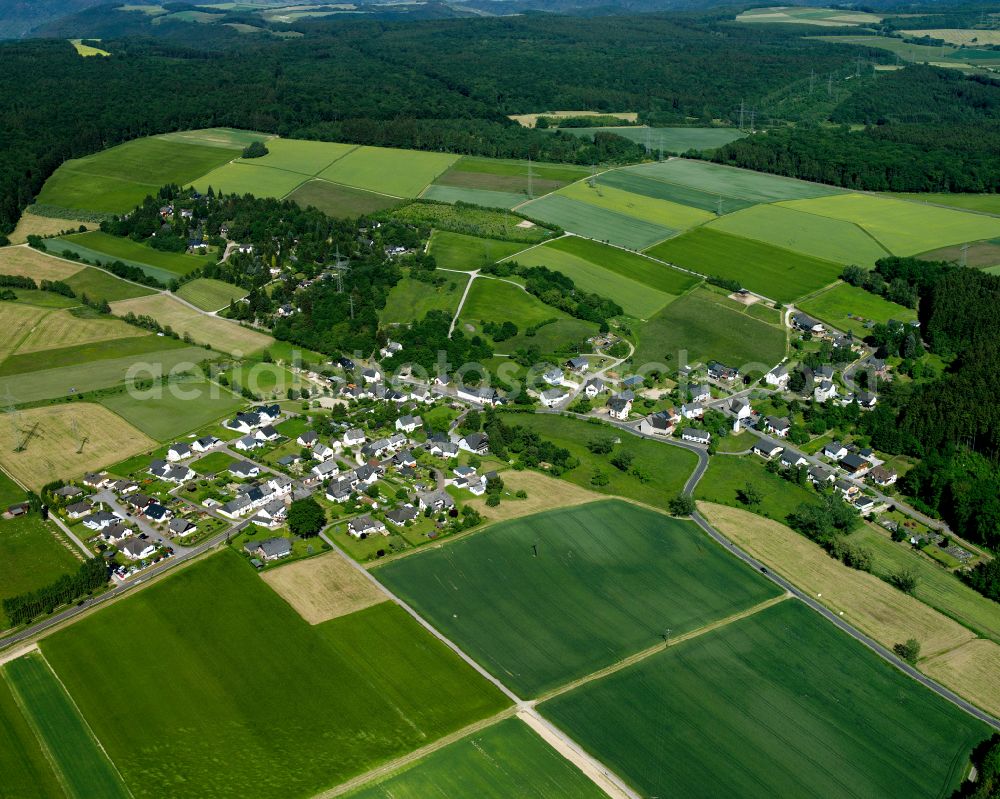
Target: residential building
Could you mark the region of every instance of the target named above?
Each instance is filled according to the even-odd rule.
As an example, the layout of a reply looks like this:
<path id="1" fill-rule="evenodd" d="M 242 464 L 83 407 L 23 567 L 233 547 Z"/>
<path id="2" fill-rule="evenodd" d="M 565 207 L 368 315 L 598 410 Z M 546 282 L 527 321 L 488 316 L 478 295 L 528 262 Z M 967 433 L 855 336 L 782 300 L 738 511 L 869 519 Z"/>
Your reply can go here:
<path id="1" fill-rule="evenodd" d="M 461 438 L 458 444 L 460 449 L 480 455 L 487 454 L 489 446 L 489 439 L 487 433 L 473 432 Z"/>
<path id="2" fill-rule="evenodd" d="M 435 511 L 452 509 L 455 505 L 454 499 L 446 491 L 440 490 L 431 491 L 418 493 L 417 497 L 419 506 L 421 510 L 429 508 Z"/>
<path id="3" fill-rule="evenodd" d="M 824 446 L 822 453 L 827 458 L 838 461 L 844 457 L 848 452 L 847 447 L 837 440 L 833 440 Z"/>
<path id="4" fill-rule="evenodd" d="M 244 460 L 231 464 L 228 471 L 236 477 L 241 479 L 256 478 L 260 473 L 260 468 L 257 464 Z"/>
<path id="5" fill-rule="evenodd" d="M 256 542 L 249 542 L 244 545 L 244 549 L 248 554 L 255 555 L 265 561 L 270 562 L 292 555 L 292 545 L 289 539 L 281 537 L 275 537 Z"/>
<path id="6" fill-rule="evenodd" d="M 607 400 L 607 405 L 609 416 L 614 419 L 623 421 L 627 420 L 632 408 L 632 403 L 631 399 L 623 398 L 619 396 L 613 396 Z"/>
<path id="7" fill-rule="evenodd" d="M 769 438 L 761 438 L 753 445 L 752 452 L 764 458 L 769 460 L 783 451 L 781 445 Z"/>
<path id="8" fill-rule="evenodd" d="M 764 428 L 766 432 L 784 439 L 788 434 L 790 430 L 790 422 L 788 418 L 784 417 L 776 417 L 770 416 L 765 419 Z"/>
<path id="9" fill-rule="evenodd" d="M 166 455 L 166 460 L 173 462 L 179 461 L 188 458 L 192 456 L 192 449 L 187 443 L 173 443 L 168 449 Z"/>
<path id="10" fill-rule="evenodd" d="M 587 382 L 584 388 L 584 392 L 588 398 L 592 399 L 605 390 L 605 382 L 599 378 L 593 378 Z"/>
<path id="11" fill-rule="evenodd" d="M 541 391 L 539 397 L 542 405 L 549 408 L 554 407 L 564 401 L 569 396 L 566 392 L 557 388 Z"/>
<path id="12" fill-rule="evenodd" d="M 782 390 L 786 388 L 790 378 L 786 364 L 781 363 L 764 375 L 765 384 Z"/>
<path id="13" fill-rule="evenodd" d="M 385 513 L 386 519 L 391 523 L 397 526 L 402 526 L 409 522 L 414 521 L 419 515 L 419 510 L 410 504 L 406 504 L 397 509 L 391 510 Z"/>
<path id="14" fill-rule="evenodd" d="M 566 366 L 573 371 L 579 373 L 584 373 L 589 370 L 589 360 L 583 356 L 576 356 L 578 357 L 571 358 L 566 362 Z"/>
<path id="15" fill-rule="evenodd" d="M 138 560 L 150 557 L 156 552 L 156 546 L 152 541 L 138 538 L 130 538 L 121 548 L 122 553 L 131 560 Z"/>
<path id="16" fill-rule="evenodd" d="M 396 430 L 407 433 L 411 433 L 423 424 L 423 422 L 420 416 L 405 415 L 398 418 L 395 423 Z"/>
<path id="17" fill-rule="evenodd" d="M 837 387 L 832 381 L 824 380 L 815 387 L 814 392 L 814 401 L 823 403 L 837 396 Z"/>
<path id="18" fill-rule="evenodd" d="M 654 435 L 666 437 L 672 434 L 678 419 L 669 411 L 661 411 L 643 418 L 637 426 L 637 430 L 641 433 L 649 435 Z"/>
<path id="19" fill-rule="evenodd" d="M 898 475 L 894 470 L 888 469 L 881 465 L 875 467 L 869 472 L 868 476 L 875 485 L 885 488 L 894 485 L 898 479 Z"/>
<path id="20" fill-rule="evenodd" d="M 354 518 L 348 522 L 348 533 L 358 539 L 362 539 L 377 533 L 387 533 L 387 529 L 384 523 L 375 519 L 368 515 L 364 515 Z"/>
<path id="21" fill-rule="evenodd" d="M 685 428 L 682 432 L 681 436 L 682 440 L 697 444 L 708 445 L 711 437 L 707 431 L 691 428 Z"/>

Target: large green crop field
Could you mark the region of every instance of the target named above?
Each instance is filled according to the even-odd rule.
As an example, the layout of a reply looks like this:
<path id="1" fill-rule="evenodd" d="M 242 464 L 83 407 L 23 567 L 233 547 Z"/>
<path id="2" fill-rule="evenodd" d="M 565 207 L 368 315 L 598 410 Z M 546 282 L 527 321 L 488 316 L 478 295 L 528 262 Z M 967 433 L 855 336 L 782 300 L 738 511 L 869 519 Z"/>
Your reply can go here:
<path id="1" fill-rule="evenodd" d="M 328 215 L 339 218 L 350 218 L 373 213 L 399 205 L 400 200 L 379 194 L 336 184 L 323 180 L 310 180 L 297 188 L 287 197 L 303 207 L 314 206 Z"/>
<path id="2" fill-rule="evenodd" d="M 786 335 L 783 329 L 752 317 L 734 303 L 706 290 L 696 289 L 668 306 L 642 326 L 638 333 L 638 345 L 632 361 L 637 364 L 658 363 L 671 366 L 679 363 L 679 352 L 686 351 L 689 364 L 716 359 L 730 366 L 759 369 L 766 372 L 784 357 L 786 349 Z"/>
<path id="3" fill-rule="evenodd" d="M 432 234 L 429 245 L 429 251 L 435 258 L 437 266 L 448 269 L 465 270 L 474 270 L 486 265 L 499 261 L 529 246 L 521 243 L 496 240 L 445 231 L 435 230 Z"/>
<path id="4" fill-rule="evenodd" d="M 715 215 L 698 208 L 643 194 L 637 194 L 607 184 L 597 184 L 592 187 L 584 180 L 570 185 L 558 191 L 559 195 L 583 202 L 618 213 L 676 230 L 682 230 L 711 220 Z"/>
<path id="5" fill-rule="evenodd" d="M 527 266 L 544 266 L 564 274 L 572 279 L 578 287 L 585 291 L 597 293 L 609 298 L 620 304 L 626 314 L 641 318 L 648 318 L 674 299 L 675 295 L 664 293 L 645 284 L 604 268 L 596 263 L 552 246 L 555 242 L 520 253 L 516 259 L 518 263 Z M 612 253 L 621 252 L 607 246 L 594 244 Z M 626 253 L 640 261 L 638 256 Z"/>
<path id="6" fill-rule="evenodd" d="M 399 197 L 417 197 L 423 189 L 457 160 L 459 156 L 450 154 L 364 146 L 356 148 L 321 172 L 319 176 L 330 181 Z"/>
<path id="7" fill-rule="evenodd" d="M 848 331 L 863 337 L 869 333 L 864 322 L 873 322 L 886 323 L 891 319 L 908 322 L 916 319 L 916 311 L 889 301 L 875 294 L 844 283 L 838 284 L 797 305 L 804 311 L 841 330 Z"/>
<path id="8" fill-rule="evenodd" d="M 288 171 L 312 177 L 322 171 L 335 161 L 355 149 L 356 145 L 305 140 L 271 138 L 265 143 L 269 154 L 255 159 L 240 159 L 239 163 Z"/>
<path id="9" fill-rule="evenodd" d="M 554 233 L 549 228 L 528 222 L 515 213 L 504 211 L 466 206 L 455 206 L 441 203 L 425 202 L 412 202 L 392 212 L 392 216 L 407 223 L 426 225 L 431 228 L 491 239 L 522 243 L 526 245 L 538 243 L 551 237 Z"/>
<path id="10" fill-rule="evenodd" d="M 85 246 L 80 240 L 74 240 L 74 237 L 82 234 L 73 234 L 73 237 L 46 239 L 44 243 L 49 253 L 62 257 L 70 257 L 74 255 L 78 258 L 99 266 L 107 266 L 115 261 L 119 261 L 142 270 L 146 275 L 166 284 L 177 276 L 174 272 L 152 266 L 144 262 L 128 260 Z"/>
<path id="11" fill-rule="evenodd" d="M 307 176 L 295 172 L 255 165 L 252 160 L 225 164 L 190 182 L 198 191 L 205 193 L 211 187 L 216 193 L 235 194 L 239 195 L 250 194 L 261 197 L 283 198 L 308 180 Z"/>
<path id="12" fill-rule="evenodd" d="M 915 254 L 953 244 L 1000 237 L 1000 218 L 890 198 L 856 194 L 846 194 L 833 197 L 783 203 L 786 207 L 857 224 L 877 239 L 894 254 L 903 256 Z"/>
<path id="13" fill-rule="evenodd" d="M 649 251 L 650 255 L 709 276 L 716 276 L 737 281 L 744 287 L 781 302 L 788 302 L 830 284 L 837 279 L 842 270 L 841 265 L 708 228 L 698 228 L 654 247 Z"/>
<path id="14" fill-rule="evenodd" d="M 533 697 L 614 663 L 661 640 L 667 627 L 678 635 L 745 609 L 779 594 L 778 589 L 706 538 L 693 523 L 674 519 L 615 499 L 536 515 L 495 525 L 482 534 L 387 564 L 375 575 L 515 691 Z"/>
<path id="15" fill-rule="evenodd" d="M 633 281 L 637 281 L 661 292 L 672 295 L 681 295 L 700 282 L 700 278 L 683 271 L 671 268 L 650 258 L 581 237 L 567 236 L 552 241 L 545 247 L 573 255 Z"/>
<path id="16" fill-rule="evenodd" d="M 114 213 L 128 211 L 166 183 L 186 184 L 240 154 L 238 150 L 159 138 L 145 138 L 132 141 L 98 153 L 64 163 L 46 183 L 37 199 L 39 203 L 71 209 Z"/>
<path id="17" fill-rule="evenodd" d="M 11 690 L 59 775 L 70 798 L 98 797 L 129 799 L 130 795 L 114 766 L 96 740 L 67 693 L 43 658 L 35 652 L 11 661 L 3 667 L 3 673 Z"/>
<path id="18" fill-rule="evenodd" d="M 270 140 L 274 138 L 273 134 L 230 128 L 209 128 L 167 133 L 156 137 L 162 140 L 196 144 L 234 150 L 241 150 L 254 141 L 262 141 L 270 145 Z"/>
<path id="19" fill-rule="evenodd" d="M 839 193 L 843 190 L 818 184 L 700 161 L 680 159 L 672 159 L 668 161 L 642 165 L 629 168 L 629 172 L 718 195 L 765 203 L 774 201 L 824 196 Z"/>
<path id="20" fill-rule="evenodd" d="M 949 796 L 964 777 L 969 749 L 988 734 L 987 727 L 904 675 L 799 602 L 789 599 L 751 616 L 676 645 L 633 666 L 543 704 L 541 711 L 644 795 L 704 795 L 709 781 L 712 795 L 766 798 L 777 796 L 884 797 Z"/>
<path id="21" fill-rule="evenodd" d="M 393 603 L 384 603 L 311 627 L 232 551 L 223 551 L 44 640 L 42 648 L 136 797 L 291 797 L 311 795 L 504 708 L 504 697 Z M 130 677 L 127 701 L 108 702 L 107 671 L 110 662 Z"/>
<path id="22" fill-rule="evenodd" d="M 407 324 L 422 318 L 430 310 L 443 310 L 454 315 L 468 280 L 467 275 L 453 274 L 445 274 L 445 283 L 439 287 L 429 283 L 407 277 L 402 278 L 392 289 L 387 297 L 385 306 L 379 314 L 380 321 L 384 324 Z"/>
<path id="23" fill-rule="evenodd" d="M 52 529 L 36 515 L 32 515 L 6 520 L 0 520 L 0 600 L 38 589 L 53 582 L 60 577 L 74 572 L 81 561 L 57 539 Z M 15 484 L 3 474 L 4 494 L 4 508 L 24 498 L 24 491 L 18 491 Z M 9 621 L 0 608 L 0 630 L 7 629 Z"/>
<path id="24" fill-rule="evenodd" d="M 522 206 L 518 210 L 534 219 L 552 224 L 579 235 L 633 249 L 643 249 L 676 233 L 676 229 L 656 224 L 558 194 L 552 194 Z"/>
<path id="25" fill-rule="evenodd" d="M 78 295 L 85 294 L 92 298 L 99 299 L 105 299 L 109 302 L 145 296 L 155 293 L 153 289 L 143 287 L 137 284 L 124 281 L 105 271 L 91 267 L 86 267 L 65 280 Z"/>
<path id="26" fill-rule="evenodd" d="M 512 208 L 530 199 L 526 194 L 520 194 L 436 184 L 431 184 L 420 194 L 422 198 L 439 202 L 454 203 L 461 202 L 477 205 L 488 208 Z"/>
<path id="27" fill-rule="evenodd" d="M 846 265 L 851 263 L 870 268 L 875 261 L 888 255 L 889 251 L 862 229 L 851 223 L 809 213 L 798 212 L 785 205 L 759 205 L 722 217 L 709 224 L 708 228 L 755 240 L 822 259 Z"/>
<path id="28" fill-rule="evenodd" d="M 735 128 L 661 127 L 648 128 L 643 126 L 619 126 L 621 127 L 563 128 L 561 132 L 590 137 L 597 133 L 608 133 L 620 136 L 646 146 L 652 152 L 680 154 L 693 150 L 702 152 L 712 150 L 747 135 Z"/>
<path id="29" fill-rule="evenodd" d="M 248 294 L 246 290 L 232 284 L 210 278 L 197 278 L 183 284 L 176 293 L 181 298 L 206 311 L 216 311 L 229 305 L 232 300 L 240 299 Z"/>
<path id="30" fill-rule="evenodd" d="M 75 367 L 111 359 L 122 359 L 130 355 L 135 362 L 136 356 L 155 355 L 166 350 L 186 348 L 187 344 L 172 338 L 160 337 L 147 333 L 143 334 L 137 329 L 138 336 L 105 340 L 83 344 L 52 348 L 44 350 L 44 369 L 51 370 L 66 367 Z M 0 376 L 21 375 L 37 371 L 40 367 L 38 352 L 25 352 L 9 356 L 0 365 Z"/>
<path id="31" fill-rule="evenodd" d="M 964 194 L 942 193 L 893 193 L 889 196 L 914 202 L 941 205 L 967 210 L 1000 215 L 1000 194 Z M 996 54 L 1000 58 L 1000 51 Z"/>
<path id="32" fill-rule="evenodd" d="M 182 276 L 216 261 L 214 256 L 201 256 L 162 251 L 129 239 L 97 231 L 69 235 L 62 240 L 77 243 L 87 248 L 104 254 L 113 259 L 144 264 Z"/>
<path id="33" fill-rule="evenodd" d="M 634 436 L 622 436 L 617 429 L 569 417 L 546 414 L 513 414 L 505 418 L 506 423 L 527 428 L 536 432 L 542 437 L 569 451 L 581 463 L 577 467 L 561 475 L 562 479 L 599 493 L 630 498 L 654 507 L 666 508 L 670 499 L 679 493 L 695 467 L 696 459 L 692 452 Z M 607 455 L 598 455 L 591 452 L 586 445 L 593 439 L 621 438 L 614 451 L 627 452 L 632 458 L 633 471 L 643 474 L 642 480 L 633 473 L 626 473 L 612 466 Z M 607 485 L 594 486 L 591 478 L 598 469 L 608 477 Z"/>
<path id="34" fill-rule="evenodd" d="M 507 719 L 469 737 L 451 744 L 393 774 L 348 794 L 348 799 L 454 799 L 458 797 L 475 797 L 482 799 L 601 799 L 607 795 L 518 719 Z"/>
<path id="35" fill-rule="evenodd" d="M 597 181 L 600 185 L 613 187 L 629 192 L 672 202 L 703 210 L 714 215 L 720 212 L 729 213 L 754 205 L 753 201 L 714 194 L 686 186 L 667 182 L 629 168 L 608 171 L 598 176 Z"/>
<path id="36" fill-rule="evenodd" d="M 65 794 L 60 785 L 37 738 L 17 705 L 6 681 L 0 676 L 0 774 L 4 775 L 0 786 L 0 796 L 4 799 L 65 799 Z"/>
<path id="37" fill-rule="evenodd" d="M 126 392 L 99 398 L 100 403 L 154 439 L 161 441 L 167 441 L 232 413 L 245 404 L 242 399 L 214 383 L 201 379 L 175 383 L 168 383 L 153 390 L 158 396 L 135 398 Z"/>

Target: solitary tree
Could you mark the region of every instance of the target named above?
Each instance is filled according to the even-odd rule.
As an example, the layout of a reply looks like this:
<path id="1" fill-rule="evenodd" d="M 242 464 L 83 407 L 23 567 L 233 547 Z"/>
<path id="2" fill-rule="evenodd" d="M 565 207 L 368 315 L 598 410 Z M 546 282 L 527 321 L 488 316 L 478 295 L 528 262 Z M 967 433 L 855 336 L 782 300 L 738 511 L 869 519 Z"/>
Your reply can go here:
<path id="1" fill-rule="evenodd" d="M 696 509 L 695 502 L 690 494 L 681 493 L 669 501 L 669 507 L 670 513 L 676 516 L 688 516 L 694 513 Z"/>
<path id="2" fill-rule="evenodd" d="M 894 645 L 893 650 L 896 655 L 910 664 L 915 664 L 919 657 L 920 651 L 920 643 L 915 639 L 911 638 L 904 643 L 898 643 Z"/>
<path id="3" fill-rule="evenodd" d="M 325 525 L 326 519 L 324 510 L 311 496 L 291 503 L 288 513 L 288 526 L 292 533 L 301 537 L 311 537 L 317 535 Z"/>

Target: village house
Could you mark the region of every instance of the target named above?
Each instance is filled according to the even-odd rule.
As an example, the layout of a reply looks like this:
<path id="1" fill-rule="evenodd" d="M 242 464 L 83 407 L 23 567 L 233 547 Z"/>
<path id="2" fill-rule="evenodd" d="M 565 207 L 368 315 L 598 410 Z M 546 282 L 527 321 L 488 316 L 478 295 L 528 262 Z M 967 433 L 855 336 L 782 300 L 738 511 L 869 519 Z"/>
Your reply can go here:
<path id="1" fill-rule="evenodd" d="M 364 515 L 354 518 L 348 522 L 348 530 L 349 534 L 358 539 L 362 539 L 377 533 L 388 533 L 384 523 L 375 519 L 368 515 Z"/>
<path id="2" fill-rule="evenodd" d="M 173 443 L 168 449 L 166 455 L 166 460 L 173 462 L 179 461 L 191 457 L 192 453 L 191 447 L 185 443 Z"/>
<path id="3" fill-rule="evenodd" d="M 336 461 L 328 459 L 314 465 L 310 470 L 314 480 L 321 480 L 330 478 L 339 474 L 340 468 Z"/>
<path id="4" fill-rule="evenodd" d="M 458 445 L 444 438 L 435 438 L 428 442 L 428 450 L 431 454 L 445 459 L 455 457 L 459 454 L 459 449 Z"/>
<path id="5" fill-rule="evenodd" d="M 583 356 L 579 356 L 568 359 L 565 364 L 567 368 L 577 373 L 586 373 L 589 369 L 589 360 Z"/>
<path id="6" fill-rule="evenodd" d="M 584 388 L 584 392 L 588 398 L 592 399 L 605 390 L 605 382 L 599 378 L 593 378 L 587 382 Z"/>
<path id="7" fill-rule="evenodd" d="M 256 478 L 260 473 L 260 467 L 256 464 L 249 461 L 243 460 L 230 465 L 228 471 L 236 477 L 242 479 Z"/>
<path id="8" fill-rule="evenodd" d="M 785 448 L 781 452 L 779 456 L 779 463 L 782 468 L 794 468 L 802 466 L 807 466 L 809 462 L 803 455 L 793 450 Z"/>
<path id="9" fill-rule="evenodd" d="M 65 511 L 68 518 L 72 520 L 78 520 L 88 515 L 93 512 L 93 505 L 88 501 L 82 501 L 66 506 Z"/>
<path id="10" fill-rule="evenodd" d="M 877 395 L 871 392 L 866 391 L 862 391 L 857 394 L 857 398 L 856 400 L 859 406 L 864 409 L 869 410 L 874 408 L 877 402 Z"/>
<path id="11" fill-rule="evenodd" d="M 273 425 L 265 425 L 254 432 L 254 437 L 260 441 L 272 442 L 281 436 Z"/>
<path id="12" fill-rule="evenodd" d="M 82 482 L 87 488 L 98 489 L 105 487 L 111 480 L 110 476 L 106 473 L 86 473 Z"/>
<path id="13" fill-rule="evenodd" d="M 815 387 L 814 392 L 814 400 L 821 403 L 836 397 L 838 392 L 836 386 L 832 381 L 824 380 Z"/>
<path id="14" fill-rule="evenodd" d="M 782 446 L 771 439 L 767 438 L 761 438 L 755 444 L 752 449 L 753 453 L 769 460 L 782 452 Z"/>
<path id="15" fill-rule="evenodd" d="M 197 526 L 189 521 L 179 517 L 170 520 L 168 526 L 168 530 L 171 534 L 183 537 L 191 535 L 197 530 Z"/>
<path id="16" fill-rule="evenodd" d="M 195 473 L 189 467 L 177 465 L 168 464 L 164 461 L 159 459 L 151 462 L 148 472 L 164 481 L 179 484 L 195 478 Z"/>
<path id="17" fill-rule="evenodd" d="M 264 442 L 253 435 L 246 435 L 236 440 L 233 446 L 236 450 L 247 452 L 260 448 L 264 446 Z"/>
<path id="18" fill-rule="evenodd" d="M 898 478 L 897 473 L 880 465 L 875 467 L 869 472 L 868 477 L 872 483 L 879 487 L 886 488 L 895 484 Z"/>
<path id="19" fill-rule="evenodd" d="M 641 419 L 637 427 L 638 431 L 643 434 L 667 437 L 672 434 L 679 419 L 672 411 L 672 409 L 657 412 Z"/>
<path id="20" fill-rule="evenodd" d="M 704 415 L 704 409 L 702 406 L 689 404 L 685 404 L 681 406 L 680 413 L 683 418 L 688 420 L 695 419 L 701 419 Z"/>
<path id="21" fill-rule="evenodd" d="M 788 434 L 790 430 L 790 422 L 788 418 L 784 417 L 767 416 L 765 420 L 764 427 L 765 431 L 781 438 L 785 438 Z"/>
<path id="22" fill-rule="evenodd" d="M 419 515 L 418 509 L 408 503 L 396 509 L 391 510 L 385 513 L 387 521 L 397 526 L 403 526 L 408 522 L 414 521 Z"/>
<path id="23" fill-rule="evenodd" d="M 191 445 L 192 449 L 200 453 L 206 452 L 222 442 L 214 436 L 209 435 L 198 439 Z"/>
<path id="24" fill-rule="evenodd" d="M 554 407 L 565 400 L 569 396 L 566 392 L 560 389 L 554 388 L 540 392 L 539 398 L 542 405 L 549 408 Z"/>
<path id="25" fill-rule="evenodd" d="M 811 483 L 820 484 L 835 482 L 837 478 L 834 471 L 822 466 L 817 465 L 812 467 L 808 471 L 808 479 Z"/>
<path id="26" fill-rule="evenodd" d="M 122 520 L 115 514 L 103 510 L 95 512 L 84 518 L 82 524 L 90 530 L 99 531 L 113 524 L 120 522 Z"/>
<path id="27" fill-rule="evenodd" d="M 821 334 L 824 330 L 824 326 L 818 321 L 803 313 L 798 312 L 791 315 L 791 321 L 795 327 L 804 332 L 808 332 L 814 334 Z"/>
<path id="28" fill-rule="evenodd" d="M 563 380 L 563 371 L 557 367 L 551 367 L 542 373 L 542 380 L 550 386 L 556 386 L 561 384 Z"/>
<path id="29" fill-rule="evenodd" d="M 366 441 L 366 436 L 363 430 L 359 428 L 353 428 L 346 431 L 343 437 L 343 442 L 345 446 L 350 447 L 356 446 L 362 444 Z"/>
<path id="30" fill-rule="evenodd" d="M 393 464 L 398 467 L 406 467 L 411 468 L 415 467 L 417 462 L 411 450 L 403 450 L 394 456 L 393 457 Z"/>
<path id="31" fill-rule="evenodd" d="M 460 439 L 458 445 L 460 449 L 479 455 L 487 454 L 488 450 L 489 440 L 487 433 L 473 432 Z"/>
<path id="32" fill-rule="evenodd" d="M 160 522 L 168 520 L 172 516 L 172 512 L 167 508 L 161 504 L 156 502 L 152 502 L 144 508 L 142 512 L 144 516 L 154 522 Z"/>
<path id="33" fill-rule="evenodd" d="M 832 460 L 838 461 L 844 457 L 848 452 L 848 448 L 839 441 L 835 440 L 826 444 L 823 449 L 822 454 L 826 457 Z"/>
<path id="34" fill-rule="evenodd" d="M 74 485 L 65 485 L 52 492 L 56 497 L 66 500 L 75 498 L 83 494 L 83 490 Z"/>
<path id="35" fill-rule="evenodd" d="M 328 446 L 322 443 L 316 443 L 312 449 L 312 457 L 319 461 L 327 461 L 335 455 L 335 450 Z"/>
<path id="36" fill-rule="evenodd" d="M 707 370 L 709 378 L 714 380 L 727 382 L 737 380 L 741 374 L 738 369 L 726 366 L 716 361 L 713 361 L 708 364 Z"/>
<path id="37" fill-rule="evenodd" d="M 380 348 L 380 356 L 384 358 L 389 358 L 403 350 L 403 347 L 401 343 L 389 340 L 384 347 Z"/>
<path id="38" fill-rule="evenodd" d="M 275 537 L 256 542 L 249 542 L 244 545 L 244 551 L 260 558 L 264 561 L 270 562 L 290 556 L 292 553 L 292 545 L 289 539 L 281 537 Z"/>
<path id="39" fill-rule="evenodd" d="M 790 377 L 788 370 L 786 365 L 782 363 L 777 365 L 771 370 L 765 374 L 764 378 L 765 384 L 782 390 L 787 387 Z"/>
<path id="40" fill-rule="evenodd" d="M 706 431 L 693 428 L 686 428 L 682 431 L 681 438 L 682 440 L 697 444 L 708 445 L 711 438 L 710 434 Z"/>
<path id="41" fill-rule="evenodd" d="M 423 510 L 430 508 L 434 511 L 447 510 L 453 508 L 455 505 L 454 499 L 446 492 L 442 490 L 431 491 L 418 493 L 417 498 L 420 509 Z"/>
<path id="42" fill-rule="evenodd" d="M 856 453 L 848 452 L 844 457 L 840 459 L 839 464 L 843 469 L 853 475 L 858 476 L 862 475 L 871 468 L 871 464 L 865 459 Z"/>
<path id="43" fill-rule="evenodd" d="M 262 506 L 253 518 L 253 522 L 258 525 L 273 529 L 278 527 L 286 521 L 288 509 L 283 500 L 279 499 L 275 499 Z"/>
<path id="44" fill-rule="evenodd" d="M 371 368 L 366 368 L 361 371 L 361 376 L 364 382 L 367 384 L 375 383 L 381 380 L 381 374 L 377 369 Z"/>
<path id="45" fill-rule="evenodd" d="M 108 544 L 116 546 L 130 536 L 133 531 L 121 523 L 115 523 L 104 528 L 99 532 L 97 537 Z"/>
<path id="46" fill-rule="evenodd" d="M 502 404 L 502 400 L 494 388 L 486 387 L 475 388 L 462 386 L 457 389 L 457 394 L 458 398 L 475 403 L 494 407 L 497 405 Z"/>
<path id="47" fill-rule="evenodd" d="M 695 404 L 703 405 L 711 401 L 712 397 L 710 385 L 704 384 L 691 390 L 691 402 Z"/>
<path id="48" fill-rule="evenodd" d="M 156 545 L 151 541 L 138 538 L 130 538 L 121 548 L 122 553 L 131 560 L 140 560 L 152 556 L 156 550 Z"/>
<path id="49" fill-rule="evenodd" d="M 617 420 L 623 421 L 627 420 L 632 408 L 632 400 L 624 398 L 620 396 L 613 396 L 608 399 L 607 404 L 608 412 L 610 417 Z"/>
<path id="50" fill-rule="evenodd" d="M 752 414 L 752 409 L 749 403 L 743 399 L 733 397 L 729 402 L 727 406 L 728 411 L 739 421 L 750 418 Z"/>
<path id="51" fill-rule="evenodd" d="M 395 423 L 395 429 L 407 433 L 411 433 L 423 424 L 422 420 L 420 416 L 405 415 L 398 418 Z"/>

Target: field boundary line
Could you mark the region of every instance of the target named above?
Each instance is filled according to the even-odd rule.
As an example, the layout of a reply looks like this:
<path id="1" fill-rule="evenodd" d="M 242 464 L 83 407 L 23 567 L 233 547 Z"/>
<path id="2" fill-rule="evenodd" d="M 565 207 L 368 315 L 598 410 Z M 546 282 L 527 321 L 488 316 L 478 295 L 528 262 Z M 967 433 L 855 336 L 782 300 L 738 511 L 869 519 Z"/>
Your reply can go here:
<path id="1" fill-rule="evenodd" d="M 324 791 L 313 795 L 312 799 L 331 799 L 363 786 L 383 776 L 390 776 L 395 772 L 449 745 L 515 716 L 517 710 L 516 706 L 511 706 L 494 715 L 465 726 L 412 751 Z"/>
<path id="2" fill-rule="evenodd" d="M 400 196 L 365 188 L 354 186 L 344 183 L 330 180 L 330 179 L 322 177 L 317 174 L 312 179 L 328 183 L 332 185 L 337 186 L 357 191 L 365 192 L 404 201 L 411 201 L 419 198 L 412 198 L 400 197 Z M 331 165 L 336 162 L 335 160 Z"/>
<path id="3" fill-rule="evenodd" d="M 611 665 L 598 670 L 538 696 L 534 702 L 539 704 L 625 669 L 667 649 L 756 614 L 792 597 L 789 592 L 784 591 L 779 595 L 726 617 L 714 621 L 693 630 L 647 648 L 631 655 Z"/>
<path id="4" fill-rule="evenodd" d="M 822 219 L 831 220 L 846 223 L 856 228 L 873 241 L 889 256 L 894 255 L 885 245 L 868 230 L 864 227 L 856 222 L 838 217 L 820 214 L 810 210 L 799 207 L 792 207 L 784 204 L 790 202 L 807 202 L 814 199 L 823 199 L 821 198 L 806 198 L 803 200 L 784 200 L 768 204 L 788 210 L 806 214 Z M 897 198 L 890 198 L 878 197 L 878 195 L 871 195 L 880 199 L 899 199 Z M 825 258 L 821 260 L 830 260 Z"/>

